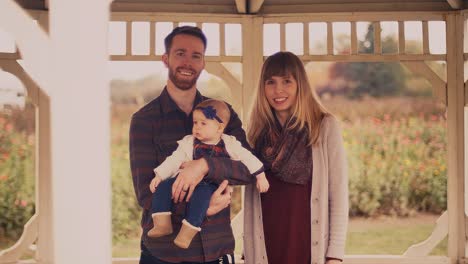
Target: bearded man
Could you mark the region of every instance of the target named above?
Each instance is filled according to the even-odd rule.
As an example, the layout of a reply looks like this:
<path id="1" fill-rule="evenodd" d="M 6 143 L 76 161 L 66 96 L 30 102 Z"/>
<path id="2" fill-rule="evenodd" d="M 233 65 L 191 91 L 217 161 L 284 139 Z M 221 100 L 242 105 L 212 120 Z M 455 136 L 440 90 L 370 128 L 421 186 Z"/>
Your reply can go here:
<path id="1" fill-rule="evenodd" d="M 154 226 L 150 212 L 152 194 L 148 186 L 154 177 L 153 169 L 160 165 L 177 148 L 177 141 L 192 132 L 192 109 L 200 102 L 208 99 L 200 94 L 196 86 L 198 78 L 205 67 L 206 36 L 199 28 L 190 26 L 176 27 L 165 39 L 165 54 L 161 57 L 168 70 L 168 79 L 162 94 L 133 114 L 130 127 L 130 161 L 133 183 L 138 203 L 143 208 L 141 225 L 142 229 L 140 264 L 197 263 L 228 263 L 227 254 L 233 256 L 234 248 L 234 239 L 230 223 L 230 205 L 232 189 L 228 184 L 250 184 L 255 177 L 251 177 L 248 170 L 243 163 L 226 158 L 203 158 L 185 163 L 173 185 L 173 205 L 171 219 L 174 231 L 171 235 L 155 238 L 148 237 L 147 232 Z M 185 214 L 186 203 L 197 184 L 203 179 L 220 185 L 212 196 L 207 214 L 209 221 L 205 218 L 200 232 L 196 235 L 188 249 L 181 249 L 172 242 L 179 231 Z M 231 118 L 224 132 L 236 137 L 248 149 L 246 138 L 240 119 L 230 106 Z"/>

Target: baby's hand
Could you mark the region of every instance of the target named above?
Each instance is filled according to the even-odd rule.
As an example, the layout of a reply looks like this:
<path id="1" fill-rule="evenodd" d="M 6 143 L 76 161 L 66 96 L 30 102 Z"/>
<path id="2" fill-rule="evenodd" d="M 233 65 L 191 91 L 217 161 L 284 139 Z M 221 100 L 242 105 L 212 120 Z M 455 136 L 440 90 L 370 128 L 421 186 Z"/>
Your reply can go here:
<path id="1" fill-rule="evenodd" d="M 267 192 L 269 188 L 269 184 L 268 180 L 267 180 L 264 172 L 263 172 L 257 175 L 257 183 L 256 185 L 259 192 L 262 193 Z"/>
<path id="2" fill-rule="evenodd" d="M 152 193 L 154 193 L 156 189 L 156 188 L 162 180 L 157 174 L 152 180 L 149 186 L 150 189 Z"/>

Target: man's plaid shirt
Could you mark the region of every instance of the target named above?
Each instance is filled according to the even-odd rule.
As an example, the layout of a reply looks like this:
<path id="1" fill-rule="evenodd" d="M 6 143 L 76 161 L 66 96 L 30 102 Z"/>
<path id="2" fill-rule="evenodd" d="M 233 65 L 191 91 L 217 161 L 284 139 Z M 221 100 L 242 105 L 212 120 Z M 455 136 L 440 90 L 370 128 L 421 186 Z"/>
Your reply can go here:
<path id="1" fill-rule="evenodd" d="M 195 262 L 213 261 L 225 254 L 231 254 L 234 250 L 234 239 L 230 223 L 230 207 L 226 208 L 217 214 L 204 221 L 201 226 L 201 232 L 196 235 L 188 249 L 181 249 L 174 245 L 173 241 L 179 230 L 185 213 L 185 202 L 174 204 L 172 212 L 172 219 L 174 230 L 173 234 L 158 238 L 149 238 L 146 234 L 153 224 L 150 211 L 152 194 L 148 186 L 154 176 L 153 169 L 163 162 L 177 147 L 177 141 L 192 133 L 192 113 L 188 116 L 175 104 L 165 87 L 161 95 L 135 113 L 132 117 L 130 128 L 130 159 L 133 182 L 136 195 L 139 204 L 143 209 L 141 225 L 143 230 L 142 241 L 146 248 L 157 258 L 169 262 L 177 263 L 182 261 Z M 209 173 L 205 176 L 205 180 L 220 184 L 225 178 L 233 185 L 251 184 L 256 178 L 249 175 L 249 171 L 241 162 L 232 160 L 228 158 L 206 158 L 209 168 Z M 231 118 L 225 132 L 236 137 L 244 146 L 249 149 L 241 122 L 236 113 L 231 109 Z M 194 106 L 206 99 L 197 91 Z"/>

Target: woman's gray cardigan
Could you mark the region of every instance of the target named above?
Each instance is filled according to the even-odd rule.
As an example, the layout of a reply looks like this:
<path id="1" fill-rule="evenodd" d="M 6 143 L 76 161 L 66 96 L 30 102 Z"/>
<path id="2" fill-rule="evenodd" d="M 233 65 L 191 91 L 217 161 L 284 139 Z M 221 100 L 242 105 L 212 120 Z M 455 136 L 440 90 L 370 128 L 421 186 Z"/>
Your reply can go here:
<path id="1" fill-rule="evenodd" d="M 326 116 L 323 121 L 320 131 L 320 139 L 317 145 L 312 146 L 313 167 L 312 178 L 312 187 L 310 203 L 311 207 L 311 248 L 312 264 L 325 264 L 325 257 L 329 257 L 343 259 L 348 220 L 349 203 L 348 198 L 348 185 L 347 164 L 340 127 L 337 120 L 331 116 Z M 264 264 L 268 263 L 264 241 L 260 195 L 254 184 L 245 187 L 244 212 L 244 252 L 246 264 Z M 282 217 L 279 213 L 278 217 Z"/>

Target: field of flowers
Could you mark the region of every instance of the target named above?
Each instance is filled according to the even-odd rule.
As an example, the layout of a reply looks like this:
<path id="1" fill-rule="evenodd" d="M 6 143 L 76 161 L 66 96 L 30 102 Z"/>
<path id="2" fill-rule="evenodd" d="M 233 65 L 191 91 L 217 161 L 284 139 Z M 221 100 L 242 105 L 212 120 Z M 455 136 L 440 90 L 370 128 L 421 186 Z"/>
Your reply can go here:
<path id="1" fill-rule="evenodd" d="M 359 101 L 334 98 L 324 102 L 342 122 L 344 140 L 349 162 L 351 216 L 371 216 L 382 215 L 407 216 L 415 212 L 441 213 L 446 207 L 446 125 L 443 107 L 429 99 L 400 98 L 376 99 L 365 98 Z M 21 127 L 25 121 L 11 120 L 19 114 L 1 113 L 0 119 L 0 237 L 15 239 L 21 234 L 23 225 L 34 212 L 34 133 Z M 129 166 L 128 149 L 128 131 L 130 116 L 139 107 L 132 105 L 114 105 L 112 113 L 112 143 L 111 147 L 113 204 L 112 212 L 113 232 L 115 241 L 121 241 L 138 236 L 139 228 L 140 210 L 135 200 Z M 240 207 L 240 193 L 236 191 L 232 211 L 238 211 Z"/>
<path id="2" fill-rule="evenodd" d="M 35 180 L 32 176 L 34 171 L 34 135 L 29 134 L 24 131 L 18 132 L 14 123 L 9 120 L 4 116 L 0 115 L 0 237 L 20 237 L 24 225 L 34 213 L 34 188 Z"/>
<path id="3" fill-rule="evenodd" d="M 337 98 L 325 103 L 342 121 L 343 135 L 349 163 L 350 216 L 373 216 L 381 214 L 400 216 L 407 216 L 414 212 L 420 212 L 439 213 L 446 209 L 446 157 L 447 147 L 445 109 L 442 105 L 431 99 L 399 98 L 392 98 L 380 100 L 372 98 L 366 98 L 359 101 L 352 101 Z"/>

